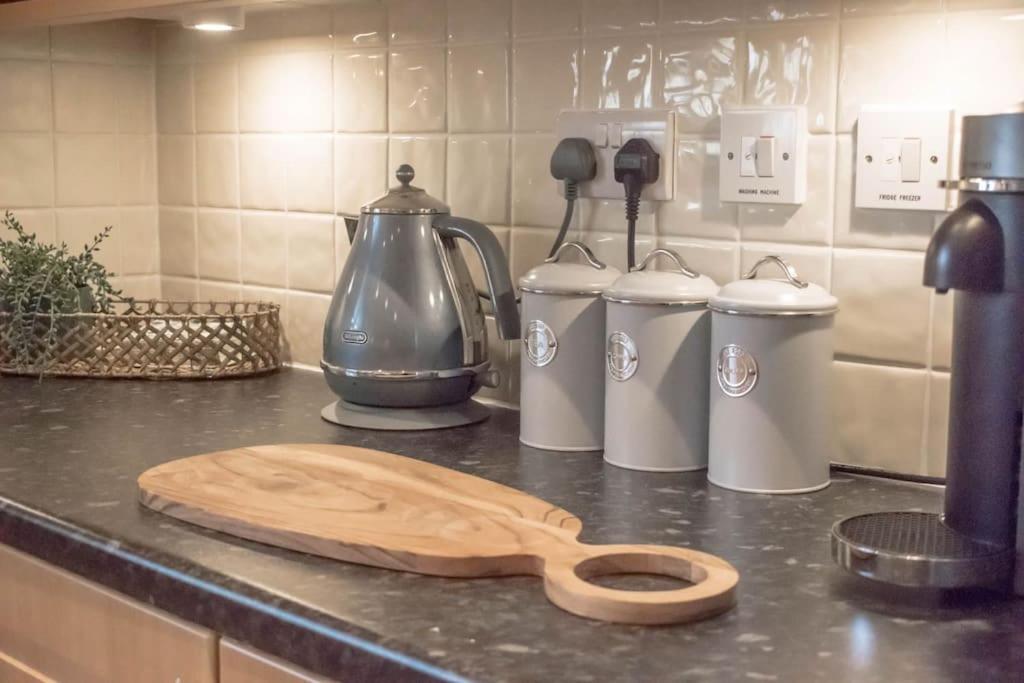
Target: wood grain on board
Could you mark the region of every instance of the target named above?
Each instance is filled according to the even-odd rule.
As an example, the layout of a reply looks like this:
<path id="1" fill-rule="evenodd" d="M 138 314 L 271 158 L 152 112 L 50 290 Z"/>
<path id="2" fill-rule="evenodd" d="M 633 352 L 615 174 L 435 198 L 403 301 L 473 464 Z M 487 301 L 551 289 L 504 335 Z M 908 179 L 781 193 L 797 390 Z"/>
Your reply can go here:
<path id="1" fill-rule="evenodd" d="M 584 545 L 575 540 L 582 528 L 580 520 L 566 511 L 520 491 L 467 474 L 395 454 L 347 446 L 308 444 L 247 447 L 186 458 L 152 468 L 138 478 L 142 504 L 178 519 L 251 540 L 350 562 L 437 576 L 472 577 L 533 574 L 543 577 L 546 596 L 560 607 L 580 616 L 623 623 L 658 624 L 692 621 L 724 612 L 734 604 L 738 574 L 732 566 L 715 556 L 684 548 L 640 545 Z M 665 574 L 694 584 L 666 592 L 617 590 L 589 583 L 586 579 L 601 575 L 624 573 Z"/>

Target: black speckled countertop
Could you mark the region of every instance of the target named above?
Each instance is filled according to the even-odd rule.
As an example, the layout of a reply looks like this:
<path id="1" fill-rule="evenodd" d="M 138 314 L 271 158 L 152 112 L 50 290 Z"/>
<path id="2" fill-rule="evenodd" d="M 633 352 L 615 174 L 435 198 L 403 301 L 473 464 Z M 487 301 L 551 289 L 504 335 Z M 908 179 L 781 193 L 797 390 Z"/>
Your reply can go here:
<path id="1" fill-rule="evenodd" d="M 516 412 L 499 409 L 482 425 L 428 433 L 379 433 L 345 429 L 320 421 L 319 411 L 332 398 L 318 373 L 286 371 L 263 378 L 214 382 L 118 382 L 0 378 L 0 541 L 187 619 L 319 673 L 355 680 L 605 681 L 612 680 L 881 681 L 1024 680 L 1024 602 L 983 593 L 909 595 L 845 575 L 830 563 L 828 533 L 832 521 L 851 514 L 886 509 L 939 509 L 942 496 L 937 488 L 836 474 L 829 489 L 805 496 L 742 495 L 708 486 L 702 473 L 666 474 L 632 472 L 607 466 L 596 453 L 548 453 L 519 445 Z M 393 451 L 491 479 L 537 495 L 578 515 L 584 523 L 583 541 L 598 543 L 656 543 L 698 548 L 725 557 L 742 572 L 738 607 L 723 616 L 692 625 L 647 628 L 605 624 L 574 617 L 547 603 L 538 578 L 442 579 L 352 565 L 269 547 L 203 530 L 139 507 L 134 480 L 145 468 L 179 457 L 245 445 L 289 442 L 345 443 Z"/>

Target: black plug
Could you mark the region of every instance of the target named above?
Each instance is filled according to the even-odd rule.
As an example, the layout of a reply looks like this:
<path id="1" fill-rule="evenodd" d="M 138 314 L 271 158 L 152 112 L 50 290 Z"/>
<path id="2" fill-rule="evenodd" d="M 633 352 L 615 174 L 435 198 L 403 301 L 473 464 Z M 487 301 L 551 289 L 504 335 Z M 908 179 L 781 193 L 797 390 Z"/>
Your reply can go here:
<path id="1" fill-rule="evenodd" d="M 638 215 L 640 198 L 643 186 L 657 181 L 660 173 L 660 156 L 645 138 L 631 138 L 616 154 L 614 160 L 614 179 L 624 185 L 626 204 L 627 232 L 627 262 L 629 271 L 635 268 L 635 234 Z"/>
<path id="2" fill-rule="evenodd" d="M 553 153 L 550 163 L 550 172 L 555 179 L 564 181 L 565 195 L 567 202 L 564 218 L 554 243 L 548 257 L 553 256 L 565 238 L 572 218 L 574 203 L 578 195 L 578 183 L 591 180 L 596 176 L 597 166 L 596 156 L 589 140 L 582 138 L 565 138 L 560 140 Z"/>

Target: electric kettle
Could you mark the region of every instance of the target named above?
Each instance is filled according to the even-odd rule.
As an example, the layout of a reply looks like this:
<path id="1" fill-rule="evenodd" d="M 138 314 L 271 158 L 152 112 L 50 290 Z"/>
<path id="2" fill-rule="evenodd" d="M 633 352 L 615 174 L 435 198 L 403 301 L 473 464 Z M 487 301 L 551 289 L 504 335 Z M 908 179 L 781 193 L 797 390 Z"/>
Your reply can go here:
<path id="1" fill-rule="evenodd" d="M 449 207 L 412 184 L 414 168 L 403 164 L 395 174 L 400 184 L 361 209 L 360 219 L 346 219 L 351 248 L 328 311 L 324 332 L 321 366 L 331 390 L 349 404 L 391 408 L 415 408 L 448 405 L 466 401 L 482 386 L 494 386 L 498 380 L 487 357 L 487 335 L 480 297 L 455 239 L 465 239 L 476 249 L 483 264 L 500 338 L 519 339 L 520 319 L 505 254 L 490 228 L 472 220 L 451 216 Z"/>

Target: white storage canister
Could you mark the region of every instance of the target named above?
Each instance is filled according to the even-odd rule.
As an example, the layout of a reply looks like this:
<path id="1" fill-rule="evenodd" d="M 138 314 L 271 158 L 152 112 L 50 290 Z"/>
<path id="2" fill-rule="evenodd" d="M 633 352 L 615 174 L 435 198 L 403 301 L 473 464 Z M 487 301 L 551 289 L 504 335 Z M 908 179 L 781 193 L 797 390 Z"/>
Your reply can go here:
<path id="1" fill-rule="evenodd" d="M 599 261 L 585 245 L 574 241 L 562 244 L 553 256 L 519 279 L 522 296 L 523 345 L 521 357 L 520 441 L 529 446 L 550 450 L 579 451 L 601 450 L 603 443 L 604 389 L 604 351 L 605 307 L 600 293 L 622 273 Z M 587 263 L 559 262 L 564 252 L 571 249 L 579 251 Z"/>
<path id="2" fill-rule="evenodd" d="M 708 409 L 708 371 L 711 317 L 706 303 L 720 288 L 711 278 L 692 272 L 674 250 L 653 249 L 635 270 L 618 278 L 603 294 L 606 303 L 605 461 L 623 468 L 651 471 L 684 471 L 707 467 Z M 661 255 L 674 261 L 674 271 L 648 270 L 649 264 Z"/>
<path id="3" fill-rule="evenodd" d="M 827 487 L 833 446 L 830 376 L 833 353 L 833 320 L 839 302 L 821 286 L 801 280 L 795 270 L 779 256 L 764 256 L 740 280 L 727 284 L 708 302 L 712 312 L 709 449 L 708 479 L 717 486 L 740 491 L 762 493 L 803 493 Z M 757 279 L 758 270 L 771 263 L 781 267 L 783 279 Z"/>

